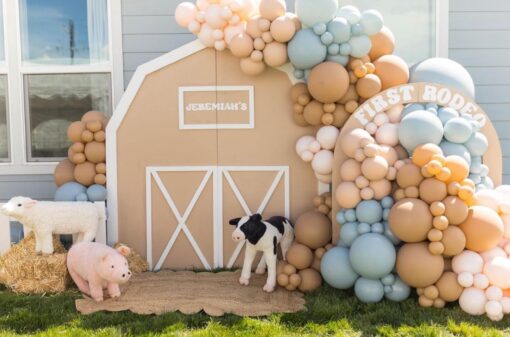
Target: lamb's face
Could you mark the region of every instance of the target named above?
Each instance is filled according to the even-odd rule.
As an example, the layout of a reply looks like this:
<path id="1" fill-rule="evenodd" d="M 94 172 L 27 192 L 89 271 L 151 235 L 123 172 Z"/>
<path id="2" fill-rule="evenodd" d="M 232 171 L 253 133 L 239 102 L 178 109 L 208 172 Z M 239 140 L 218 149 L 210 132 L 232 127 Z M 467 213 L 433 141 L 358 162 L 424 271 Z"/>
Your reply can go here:
<path id="1" fill-rule="evenodd" d="M 7 216 L 17 218 L 21 217 L 25 214 L 26 210 L 34 206 L 38 202 L 30 198 L 24 197 L 14 197 L 1 207 L 1 212 Z"/>

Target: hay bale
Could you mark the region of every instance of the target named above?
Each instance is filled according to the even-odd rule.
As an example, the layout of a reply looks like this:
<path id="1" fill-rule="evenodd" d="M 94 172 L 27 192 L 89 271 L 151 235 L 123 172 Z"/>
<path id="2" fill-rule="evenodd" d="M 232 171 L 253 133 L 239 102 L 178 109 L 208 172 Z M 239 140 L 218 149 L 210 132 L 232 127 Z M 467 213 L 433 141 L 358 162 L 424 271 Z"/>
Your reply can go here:
<path id="1" fill-rule="evenodd" d="M 129 247 L 131 249 L 131 253 L 125 258 L 128 260 L 128 264 L 131 271 L 134 274 L 146 272 L 148 269 L 148 262 L 144 258 L 131 248 Z M 113 248 L 117 249 L 120 246 L 124 246 L 128 247 L 128 246 L 122 243 L 119 242 L 115 244 Z"/>
<path id="2" fill-rule="evenodd" d="M 13 291 L 18 293 L 33 294 L 57 293 L 65 291 L 70 281 L 70 277 L 68 273 L 66 264 L 67 252 L 57 237 L 54 236 L 53 241 L 55 250 L 54 254 L 46 256 L 42 255 L 37 255 L 35 251 L 35 235 L 31 233 L 18 244 L 12 246 L 4 255 L 0 257 L 0 281 Z"/>

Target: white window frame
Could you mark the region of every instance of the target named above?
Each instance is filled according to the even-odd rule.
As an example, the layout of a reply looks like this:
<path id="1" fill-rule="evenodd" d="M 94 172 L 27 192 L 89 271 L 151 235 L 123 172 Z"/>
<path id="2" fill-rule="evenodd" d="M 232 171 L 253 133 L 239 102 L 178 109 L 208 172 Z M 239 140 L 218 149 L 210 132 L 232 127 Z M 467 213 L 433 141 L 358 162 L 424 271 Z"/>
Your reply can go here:
<path id="1" fill-rule="evenodd" d="M 25 111 L 25 95 L 24 76 L 28 74 L 60 74 L 93 73 L 108 73 L 111 77 L 112 112 L 114 110 L 124 91 L 123 76 L 122 29 L 122 21 L 121 0 L 104 0 L 108 2 L 109 61 L 100 65 L 79 65 L 75 66 L 65 65 L 61 66 L 55 65 L 43 65 L 35 67 L 28 65 L 24 66 L 22 62 L 22 49 L 20 17 L 20 0 L 1 0 L 3 8 L 5 56 L 7 68 L 6 73 L 8 77 L 8 114 L 7 118 L 9 127 L 10 162 L 0 162 L 0 175 L 41 174 L 52 174 L 59 161 L 49 162 L 28 162 L 27 134 L 26 125 L 28 111 Z"/>
<path id="2" fill-rule="evenodd" d="M 442 57 L 447 58 L 449 54 L 449 0 L 436 0 L 436 57 Z"/>

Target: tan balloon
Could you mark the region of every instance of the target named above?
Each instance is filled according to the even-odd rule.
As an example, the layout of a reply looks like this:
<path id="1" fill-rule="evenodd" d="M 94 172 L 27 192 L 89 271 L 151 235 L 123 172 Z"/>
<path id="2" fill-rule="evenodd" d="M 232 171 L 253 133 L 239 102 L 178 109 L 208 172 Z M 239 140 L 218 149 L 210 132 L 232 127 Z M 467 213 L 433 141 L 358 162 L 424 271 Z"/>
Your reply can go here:
<path id="1" fill-rule="evenodd" d="M 344 106 L 340 104 L 336 104 L 335 109 L 333 113 L 333 120 L 332 125 L 338 128 L 341 128 L 346 122 L 349 119 L 350 115 L 346 110 Z"/>
<path id="2" fill-rule="evenodd" d="M 393 34 L 389 28 L 385 26 L 379 32 L 374 35 L 370 37 L 372 45 L 369 55 L 370 59 L 374 61 L 380 57 L 384 55 L 392 54 L 395 48 L 395 38 Z"/>
<path id="3" fill-rule="evenodd" d="M 93 132 L 93 133 L 101 130 L 102 129 L 102 125 L 101 121 L 97 120 L 93 121 L 91 121 L 86 123 L 86 127 L 89 131 Z"/>
<path id="4" fill-rule="evenodd" d="M 253 18 L 247 21 L 246 30 L 247 33 L 253 38 L 257 38 L 262 36 L 262 32 L 259 27 L 259 17 L 255 17 L 257 18 Z"/>
<path id="5" fill-rule="evenodd" d="M 288 250 L 286 256 L 288 263 L 292 264 L 296 269 L 305 269 L 310 267 L 313 263 L 314 257 L 312 250 L 306 246 L 298 243 L 294 243 Z"/>
<path id="6" fill-rule="evenodd" d="M 81 135 L 81 139 L 84 143 L 88 143 L 94 140 L 94 134 L 90 131 L 88 130 L 84 130 Z"/>
<path id="7" fill-rule="evenodd" d="M 382 83 L 379 77 L 373 74 L 369 74 L 359 79 L 356 83 L 356 90 L 360 97 L 366 98 L 366 99 L 370 98 L 374 96 L 380 92 L 382 87 Z"/>
<path id="8" fill-rule="evenodd" d="M 440 255 L 434 255 L 429 252 L 428 244 L 424 242 L 418 243 L 407 243 L 402 246 L 397 253 L 396 268 L 398 274 L 405 283 L 413 287 L 422 288 L 432 285 L 440 278 L 443 273 L 444 267 L 444 258 Z"/>
<path id="9" fill-rule="evenodd" d="M 321 118 L 324 113 L 323 108 L 323 104 L 315 100 L 314 100 L 309 103 L 308 103 L 304 109 L 303 114 L 304 119 L 306 120 L 308 124 L 315 126 L 321 125 L 322 121 Z"/>
<path id="10" fill-rule="evenodd" d="M 96 121 L 104 122 L 107 118 L 105 114 L 101 112 L 97 111 L 89 111 L 82 116 L 81 121 L 85 123 Z"/>
<path id="11" fill-rule="evenodd" d="M 397 183 L 401 188 L 405 188 L 411 186 L 419 186 L 423 179 L 420 168 L 412 163 L 407 163 L 398 170 L 396 178 Z"/>
<path id="12" fill-rule="evenodd" d="M 468 164 L 462 157 L 453 155 L 446 157 L 446 162 L 445 166 L 451 171 L 451 176 L 448 182 L 457 181 L 455 182 L 460 182 L 467 178 L 469 174 L 469 169 L 470 169 Z"/>
<path id="13" fill-rule="evenodd" d="M 301 82 L 292 86 L 290 94 L 291 98 L 293 102 L 297 102 L 299 97 L 304 94 L 309 95 L 308 89 L 306 84 Z"/>
<path id="14" fill-rule="evenodd" d="M 94 183 L 100 185 L 106 185 L 106 175 L 104 174 L 96 174 L 94 178 Z"/>
<path id="15" fill-rule="evenodd" d="M 264 62 L 256 62 L 251 59 L 250 57 L 241 59 L 240 64 L 242 72 L 246 74 L 251 76 L 255 76 L 260 74 L 265 70 L 266 66 Z"/>
<path id="16" fill-rule="evenodd" d="M 354 182 L 341 182 L 337 187 L 335 194 L 335 198 L 339 205 L 343 208 L 354 208 L 361 200 L 360 191 Z"/>
<path id="17" fill-rule="evenodd" d="M 362 164 L 361 167 L 362 172 L 365 177 L 370 180 L 378 180 L 383 179 L 386 175 L 388 171 L 388 164 L 386 160 L 381 156 L 377 156 L 365 159 Z"/>
<path id="18" fill-rule="evenodd" d="M 351 158 L 355 157 L 356 150 L 360 148 L 362 143 L 372 143 L 376 142 L 366 130 L 360 128 L 356 128 L 351 130 L 342 136 L 341 147 L 345 155 Z"/>
<path id="19" fill-rule="evenodd" d="M 98 142 L 105 142 L 105 140 L 106 136 L 105 131 L 101 130 L 99 131 L 94 133 L 94 140 Z"/>
<path id="20" fill-rule="evenodd" d="M 393 55 L 384 55 L 377 59 L 374 63 L 376 68 L 375 73 L 380 79 L 382 84 L 382 90 L 386 89 L 403 84 L 408 83 L 409 77 L 409 69 L 407 64 L 404 60 L 397 56 Z"/>
<path id="21" fill-rule="evenodd" d="M 369 187 L 373 190 L 374 194 L 374 199 L 379 200 L 383 199 L 386 196 L 390 195 L 391 193 L 392 186 L 390 181 L 386 179 L 380 179 L 382 180 L 370 181 Z"/>
<path id="22" fill-rule="evenodd" d="M 93 163 L 89 162 L 84 162 L 84 163 L 77 165 L 76 166 L 74 170 L 74 176 L 76 181 L 83 185 L 88 186 L 94 184 L 94 179 L 96 175 L 95 169 L 95 165 Z"/>
<path id="23" fill-rule="evenodd" d="M 96 173 L 101 174 L 106 174 L 106 164 L 104 163 L 100 163 L 96 165 Z"/>
<path id="24" fill-rule="evenodd" d="M 298 274 L 291 274 L 289 278 L 289 283 L 294 286 L 297 287 L 301 284 L 302 280 L 300 275 Z"/>
<path id="25" fill-rule="evenodd" d="M 75 153 L 80 153 L 84 152 L 85 146 L 83 143 L 79 142 L 75 142 L 71 147 L 72 151 Z"/>
<path id="26" fill-rule="evenodd" d="M 75 164 L 81 164 L 85 162 L 86 160 L 86 158 L 84 154 L 82 153 L 75 153 L 73 156 L 71 161 Z"/>
<path id="27" fill-rule="evenodd" d="M 106 158 L 106 152 L 105 143 L 101 143 L 93 141 L 93 142 L 88 143 L 85 147 L 85 155 L 88 161 L 89 161 L 96 164 L 99 163 L 104 162 Z"/>
<path id="28" fill-rule="evenodd" d="M 337 63 L 328 61 L 319 64 L 312 69 L 308 77 L 308 88 L 312 96 L 317 100 L 323 103 L 333 103 L 341 99 L 346 93 L 349 87 L 349 74 L 343 66 Z"/>
<path id="29" fill-rule="evenodd" d="M 310 292 L 315 290 L 319 288 L 322 284 L 322 278 L 320 274 L 317 270 L 309 268 L 308 269 L 302 270 L 298 273 L 301 278 L 301 282 L 299 286 L 298 287 L 300 291 L 305 292 Z"/>
<path id="30" fill-rule="evenodd" d="M 450 224 L 454 225 L 458 225 L 464 222 L 467 218 L 469 209 L 465 202 L 459 198 L 455 196 L 449 196 L 442 201 L 445 206 L 445 215 L 448 219 Z"/>
<path id="31" fill-rule="evenodd" d="M 286 43 L 292 39 L 296 32 L 296 28 L 294 20 L 288 16 L 282 16 L 275 19 L 271 24 L 270 30 L 271 34 L 275 40 L 282 43 Z"/>
<path id="32" fill-rule="evenodd" d="M 434 178 L 427 178 L 420 183 L 419 187 L 420 195 L 420 199 L 430 204 L 431 204 L 435 201 L 440 201 L 444 199 L 448 195 L 447 190 L 447 185 L 444 183 Z"/>
<path id="33" fill-rule="evenodd" d="M 390 228 L 394 235 L 405 242 L 418 242 L 426 240 L 428 233 L 432 227 L 432 216 L 430 212 L 429 207 L 425 202 L 419 199 L 407 198 L 400 200 L 391 208 L 388 220 Z"/>
<path id="34" fill-rule="evenodd" d="M 79 121 L 70 124 L 67 130 L 67 135 L 69 139 L 73 142 L 81 142 L 82 140 L 82 134 L 86 129 L 86 123 Z"/>
<path id="35" fill-rule="evenodd" d="M 465 249 L 466 243 L 466 238 L 462 230 L 455 226 L 450 226 L 443 231 L 443 237 L 441 241 L 444 246 L 444 250 L 443 255 L 445 256 L 452 257 L 457 255 L 461 253 Z"/>
<path id="36" fill-rule="evenodd" d="M 330 219 L 325 215 L 316 211 L 309 211 L 299 216 L 296 221 L 294 229 L 296 241 L 303 244 L 312 249 L 316 249 L 322 247 L 331 242 L 332 226 Z"/>
<path id="37" fill-rule="evenodd" d="M 245 33 L 241 33 L 233 37 L 229 45 L 230 50 L 235 57 L 241 58 L 245 58 L 249 57 L 253 50 L 253 39 L 249 35 Z"/>
<path id="38" fill-rule="evenodd" d="M 285 15 L 286 9 L 286 3 L 282 0 L 261 0 L 259 6 L 259 11 L 262 17 L 268 20 L 272 21 L 281 16 Z"/>
<path id="39" fill-rule="evenodd" d="M 357 177 L 361 175 L 361 164 L 357 161 L 353 159 L 350 158 L 345 161 L 344 162 L 340 168 L 340 176 L 343 182 L 344 181 L 354 181 Z"/>
<path id="40" fill-rule="evenodd" d="M 59 163 L 56 167 L 54 173 L 54 178 L 55 184 L 59 187 L 64 184 L 68 182 L 70 182 L 74 180 L 74 170 L 75 166 L 69 159 L 65 159 Z"/>
<path id="41" fill-rule="evenodd" d="M 442 155 L 442 151 L 440 147 L 434 144 L 429 143 L 418 146 L 414 149 L 412 156 L 412 160 L 415 165 L 422 167 L 430 161 L 434 155 Z"/>
<path id="42" fill-rule="evenodd" d="M 439 292 L 439 297 L 447 302 L 453 302 L 458 300 L 464 289 L 457 281 L 457 274 L 450 271 L 445 272 L 436 283 L 436 286 Z"/>
<path id="43" fill-rule="evenodd" d="M 466 248 L 478 252 L 482 252 L 494 248 L 502 240 L 504 227 L 501 219 L 495 211 L 487 207 L 481 206 L 472 206 L 469 210 L 467 219 L 458 227 L 464 232 L 466 239 Z"/>
<path id="44" fill-rule="evenodd" d="M 272 67 L 278 67 L 284 65 L 288 61 L 287 52 L 287 45 L 279 42 L 271 42 L 265 46 L 264 51 L 263 49 L 264 60 L 266 64 Z"/>

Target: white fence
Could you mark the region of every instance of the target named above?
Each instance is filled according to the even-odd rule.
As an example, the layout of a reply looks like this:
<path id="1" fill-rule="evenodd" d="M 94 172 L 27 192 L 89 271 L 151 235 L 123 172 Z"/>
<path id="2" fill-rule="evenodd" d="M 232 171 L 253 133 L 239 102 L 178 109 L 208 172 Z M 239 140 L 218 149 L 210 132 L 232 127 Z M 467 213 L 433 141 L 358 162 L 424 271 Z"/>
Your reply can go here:
<path id="1" fill-rule="evenodd" d="M 7 217 L 0 213 L 0 256 L 4 253 L 10 248 L 11 244 L 11 240 L 10 223 L 11 219 Z M 99 225 L 98 230 L 95 241 L 106 244 L 106 221 L 102 221 Z M 106 207 L 105 202 L 99 202 L 105 209 L 105 215 L 106 213 Z M 28 234 L 30 230 L 25 227 L 23 233 Z M 0 202 L 0 208 L 2 205 Z"/>

